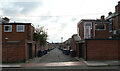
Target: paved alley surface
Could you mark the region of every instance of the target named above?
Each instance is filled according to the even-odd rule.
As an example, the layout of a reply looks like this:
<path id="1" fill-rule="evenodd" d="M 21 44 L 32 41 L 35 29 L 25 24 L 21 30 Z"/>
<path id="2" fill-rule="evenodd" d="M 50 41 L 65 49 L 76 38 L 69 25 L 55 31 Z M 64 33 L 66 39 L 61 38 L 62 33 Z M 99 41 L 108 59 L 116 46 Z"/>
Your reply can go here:
<path id="1" fill-rule="evenodd" d="M 70 56 L 71 55 L 66 55 L 62 53 L 62 51 L 56 48 L 55 49 L 51 51 L 45 55 L 44 56 L 35 58 L 29 61 L 29 63 L 22 64 L 21 68 L 22 67 L 44 67 L 42 68 L 47 67 L 60 67 L 73 66 L 73 67 L 76 66 L 86 66 L 86 64 L 85 63 L 81 61 L 82 62 L 77 61 L 75 58 Z"/>
<path id="2" fill-rule="evenodd" d="M 114 66 L 93 66 L 95 67 L 91 66 L 87 66 L 85 62 L 81 60 L 82 61 L 77 61 L 75 58 L 70 56 L 71 55 L 66 55 L 61 52 L 63 51 L 61 51 L 56 48 L 57 49 L 55 49 L 51 51 L 45 55 L 41 57 L 39 57 L 32 59 L 27 63 L 21 64 L 20 67 L 11 67 L 13 68 L 7 67 L 3 68 L 3 71 L 9 71 L 7 70 L 12 71 L 17 71 L 15 70 L 20 71 L 81 71 L 79 70 L 86 71 L 97 71 L 95 70 L 100 71 L 118 71 L 118 68 L 120 67 Z"/>
<path id="3" fill-rule="evenodd" d="M 53 71 L 54 68 L 55 71 L 59 71 L 60 69 L 64 69 L 61 71 L 67 71 L 65 70 L 72 71 L 74 70 L 79 71 L 79 69 L 87 70 L 88 71 L 89 68 L 91 71 L 92 71 L 95 69 L 102 69 L 102 70 L 99 71 L 103 71 L 103 69 L 108 69 L 106 70 L 110 71 L 111 70 L 116 71 L 119 67 L 115 65 L 116 66 L 112 66 L 115 62 L 116 64 L 116 61 L 112 61 L 112 64 L 109 64 L 109 67 L 108 64 L 104 64 L 107 62 L 107 63 L 111 63 L 111 60 L 110 62 L 104 61 L 106 62 L 89 61 L 86 61 L 82 60 L 76 61 L 79 60 L 75 57 L 71 57 L 70 55 L 66 55 L 62 53 L 62 51 L 56 48 L 57 49 L 55 49 L 51 51 L 45 55 L 41 57 L 37 57 L 30 60 L 29 61 L 29 62 L 21 64 L 17 66 L 16 65 L 4 66 L 4 68 L 2 69 L 6 70 L 11 69 L 15 69 L 19 70 L 19 69 L 23 71 L 23 70 L 27 70 L 29 71 L 33 69 L 33 70 L 36 69 L 41 71 L 44 70 L 42 71 L 46 71 L 50 70 Z M 92 68 L 93 70 L 91 70 Z"/>
<path id="4" fill-rule="evenodd" d="M 72 62 L 70 61 L 74 62 L 72 61 L 77 61 L 75 58 L 70 56 L 71 55 L 66 55 L 62 53 L 62 51 L 57 48 L 55 48 L 55 49 L 51 51 L 45 55 L 41 57 L 33 59 L 33 60 L 29 62 L 31 63 L 39 63 L 52 62 Z"/>

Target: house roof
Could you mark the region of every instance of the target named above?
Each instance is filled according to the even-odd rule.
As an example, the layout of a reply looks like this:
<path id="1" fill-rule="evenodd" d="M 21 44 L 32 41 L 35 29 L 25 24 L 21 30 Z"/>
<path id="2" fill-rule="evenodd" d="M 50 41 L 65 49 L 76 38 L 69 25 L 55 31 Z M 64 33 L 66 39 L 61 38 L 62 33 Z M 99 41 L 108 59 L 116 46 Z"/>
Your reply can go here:
<path id="1" fill-rule="evenodd" d="M 106 20 L 110 19 L 115 17 L 115 13 L 112 13 L 112 14 L 106 17 Z"/>
<path id="2" fill-rule="evenodd" d="M 84 21 L 96 21 L 93 19 L 83 19 L 79 21 L 78 24 L 79 24 Z"/>
<path id="3" fill-rule="evenodd" d="M 80 21 L 97 21 L 94 19 L 83 19 Z"/>
<path id="4" fill-rule="evenodd" d="M 97 19 L 99 20 L 89 19 L 83 19 L 79 22 L 77 23 L 80 24 L 82 22 L 89 22 L 102 23 L 109 23 L 109 21 L 107 20 L 103 20 Z"/>
<path id="5" fill-rule="evenodd" d="M 74 39 L 76 43 L 84 43 L 85 41 L 86 40 L 81 40 L 81 38 L 76 34 L 73 35 L 73 39 Z"/>
<path id="6" fill-rule="evenodd" d="M 81 40 L 80 36 L 79 38 L 77 34 L 74 34 L 73 37 L 76 42 L 80 41 Z"/>
<path id="7" fill-rule="evenodd" d="M 104 21 L 98 20 L 94 21 L 97 23 L 109 23 L 109 21 L 107 20 L 102 20 Z"/>
<path id="8" fill-rule="evenodd" d="M 15 23 L 1 23 L 4 25 L 31 25 L 31 23 L 19 23 L 13 22 Z"/>
<path id="9" fill-rule="evenodd" d="M 71 42 L 71 38 L 70 38 L 64 42 L 67 44 L 69 44 Z"/>

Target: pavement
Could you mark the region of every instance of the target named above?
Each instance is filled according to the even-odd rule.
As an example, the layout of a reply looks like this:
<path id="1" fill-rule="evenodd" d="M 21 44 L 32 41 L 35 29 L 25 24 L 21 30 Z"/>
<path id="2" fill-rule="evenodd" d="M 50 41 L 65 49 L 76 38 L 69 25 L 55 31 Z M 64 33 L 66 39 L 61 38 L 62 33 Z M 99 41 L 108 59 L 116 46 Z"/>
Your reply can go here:
<path id="1" fill-rule="evenodd" d="M 1 67 L 21 67 L 21 64 L 3 64 L 1 65 L 0 66 Z"/>
<path id="2" fill-rule="evenodd" d="M 120 61 L 118 60 L 110 60 L 98 61 L 84 61 L 84 59 L 76 57 L 75 58 L 79 61 L 83 61 L 87 66 L 92 67 L 107 66 L 120 66 Z"/>
<path id="3" fill-rule="evenodd" d="M 20 68 L 18 67 L 22 68 L 20 67 L 25 68 L 29 68 L 33 67 L 31 68 L 38 67 L 44 68 L 48 67 L 46 68 L 50 68 L 55 67 L 53 68 L 67 67 L 72 68 L 70 67 L 75 68 L 79 67 L 77 68 L 84 67 L 112 67 L 110 66 L 115 67 L 120 66 L 120 61 L 84 61 L 84 59 L 76 57 L 71 57 L 70 55 L 66 55 L 61 52 L 63 51 L 61 51 L 56 48 L 56 49 L 53 50 L 49 52 L 45 55 L 41 57 L 36 57 L 27 61 L 26 63 L 16 64 L 4 64 L 0 65 L 0 67 L 9 67 Z"/>
<path id="4" fill-rule="evenodd" d="M 115 61 L 111 60 L 113 61 L 84 61 L 85 64 L 87 64 L 87 66 L 95 66 L 93 67 L 98 66 L 120 66 L 120 61 Z"/>
<path id="5" fill-rule="evenodd" d="M 48 63 L 32 63 L 28 64 L 24 64 L 20 67 L 28 68 L 32 68 L 30 67 L 34 68 L 38 68 L 37 67 L 41 68 L 41 67 L 45 68 L 49 68 L 50 66 L 50 68 L 57 67 L 72 67 L 81 66 L 85 66 L 87 65 L 83 62 L 50 62 Z"/>

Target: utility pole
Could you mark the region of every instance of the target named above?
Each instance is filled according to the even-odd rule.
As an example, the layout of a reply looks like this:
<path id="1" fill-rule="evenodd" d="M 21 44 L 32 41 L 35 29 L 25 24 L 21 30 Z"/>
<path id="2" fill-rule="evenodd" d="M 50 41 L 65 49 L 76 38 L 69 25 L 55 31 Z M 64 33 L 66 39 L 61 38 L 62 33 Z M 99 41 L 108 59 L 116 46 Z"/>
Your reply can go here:
<path id="1" fill-rule="evenodd" d="M 61 37 L 61 44 L 63 41 L 63 37 Z"/>

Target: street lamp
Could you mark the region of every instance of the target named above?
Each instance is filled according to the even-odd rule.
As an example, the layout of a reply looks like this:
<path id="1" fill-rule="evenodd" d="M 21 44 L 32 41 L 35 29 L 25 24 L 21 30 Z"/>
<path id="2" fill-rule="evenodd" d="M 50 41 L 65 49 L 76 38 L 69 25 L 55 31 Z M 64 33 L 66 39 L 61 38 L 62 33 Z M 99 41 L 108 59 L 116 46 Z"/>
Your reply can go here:
<path id="1" fill-rule="evenodd" d="M 61 37 L 61 44 L 63 41 L 63 37 Z"/>

